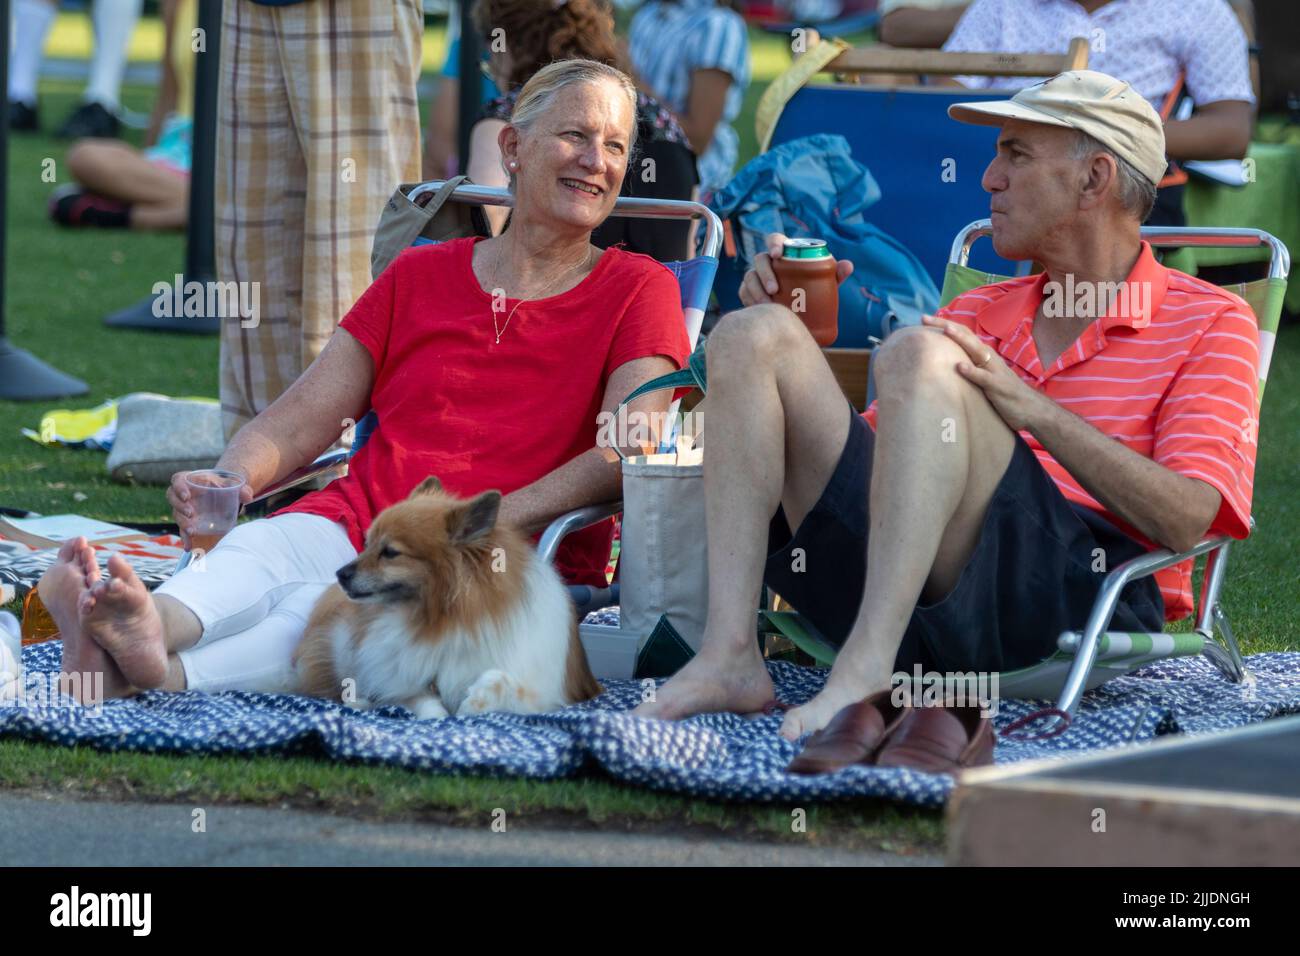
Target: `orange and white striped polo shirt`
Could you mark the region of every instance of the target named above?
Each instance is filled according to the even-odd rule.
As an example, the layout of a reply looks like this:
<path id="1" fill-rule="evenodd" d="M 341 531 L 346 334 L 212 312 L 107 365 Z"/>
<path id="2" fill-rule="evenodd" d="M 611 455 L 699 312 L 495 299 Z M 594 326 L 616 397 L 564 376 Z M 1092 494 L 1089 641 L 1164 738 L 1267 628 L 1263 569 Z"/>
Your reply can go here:
<path id="1" fill-rule="evenodd" d="M 1135 293 L 1085 329 L 1046 371 L 1041 367 L 1032 332 L 1034 317 L 1047 292 L 1048 274 L 1018 278 L 978 288 L 956 298 L 937 314 L 973 329 L 1029 384 L 1107 435 L 1178 474 L 1210 483 L 1223 497 L 1209 533 L 1241 538 L 1248 536 L 1258 427 L 1258 326 L 1248 304 L 1226 290 L 1158 264 L 1146 242 L 1126 282 Z M 1029 432 L 1020 433 L 1066 499 L 1096 511 L 1150 550 L 1157 546 L 1100 504 Z M 1169 621 L 1183 618 L 1193 611 L 1190 561 L 1156 574 Z M 864 414 L 874 428 L 875 405 Z"/>

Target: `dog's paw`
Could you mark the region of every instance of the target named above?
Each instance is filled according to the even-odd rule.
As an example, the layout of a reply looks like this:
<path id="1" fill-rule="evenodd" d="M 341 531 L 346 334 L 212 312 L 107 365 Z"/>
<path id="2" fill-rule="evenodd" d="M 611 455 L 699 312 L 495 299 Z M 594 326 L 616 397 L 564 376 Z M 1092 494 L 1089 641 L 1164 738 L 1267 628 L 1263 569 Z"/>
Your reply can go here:
<path id="1" fill-rule="evenodd" d="M 499 670 L 490 670 L 483 673 L 470 687 L 458 711 L 458 715 L 477 714 L 508 709 L 504 706 L 514 686 L 513 680 L 505 673 Z"/>
<path id="2" fill-rule="evenodd" d="M 416 718 L 422 720 L 445 718 L 449 716 L 449 712 L 437 696 L 428 695 L 406 701 L 404 705 L 415 714 Z"/>
<path id="3" fill-rule="evenodd" d="M 467 695 L 457 712 L 458 716 L 482 714 L 498 709 L 495 695 L 484 689 L 480 688 L 472 691 Z"/>

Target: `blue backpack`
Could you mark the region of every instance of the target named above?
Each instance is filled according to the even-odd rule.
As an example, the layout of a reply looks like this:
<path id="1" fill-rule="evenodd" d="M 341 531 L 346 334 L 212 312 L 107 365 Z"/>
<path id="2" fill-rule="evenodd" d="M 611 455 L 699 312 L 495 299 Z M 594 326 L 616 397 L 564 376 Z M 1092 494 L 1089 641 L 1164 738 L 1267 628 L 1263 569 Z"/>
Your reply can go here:
<path id="1" fill-rule="evenodd" d="M 869 222 L 863 214 L 882 194 L 870 172 L 853 158 L 846 138 L 832 134 L 819 134 L 787 142 L 752 160 L 709 203 L 724 221 L 735 243 L 735 254 L 721 257 L 715 289 L 724 312 L 741 306 L 738 286 L 756 254 L 765 251 L 764 236 L 773 233 L 824 239 L 835 259 L 850 259 L 854 264 L 854 274 L 839 287 L 839 335 L 833 347 L 863 349 L 901 325 L 919 325 L 921 315 L 938 308 L 939 292 L 925 269 L 907 248 Z"/>

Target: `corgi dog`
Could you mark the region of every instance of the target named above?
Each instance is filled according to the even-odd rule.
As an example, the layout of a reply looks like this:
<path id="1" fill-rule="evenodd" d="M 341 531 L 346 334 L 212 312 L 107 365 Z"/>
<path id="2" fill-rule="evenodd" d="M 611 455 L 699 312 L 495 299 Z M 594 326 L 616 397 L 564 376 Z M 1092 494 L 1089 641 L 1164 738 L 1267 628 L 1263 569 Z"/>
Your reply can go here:
<path id="1" fill-rule="evenodd" d="M 592 674 L 580 639 L 575 611 L 558 574 L 538 557 L 521 532 L 496 522 L 502 495 L 492 490 L 465 501 L 445 492 L 437 478 L 429 477 L 416 487 L 409 497 L 378 514 L 367 534 L 365 551 L 337 572 L 338 584 L 330 587 L 315 605 L 293 660 L 300 693 L 368 706 L 400 703 L 422 719 L 498 711 L 532 713 L 549 711 L 598 696 L 603 690 Z"/>

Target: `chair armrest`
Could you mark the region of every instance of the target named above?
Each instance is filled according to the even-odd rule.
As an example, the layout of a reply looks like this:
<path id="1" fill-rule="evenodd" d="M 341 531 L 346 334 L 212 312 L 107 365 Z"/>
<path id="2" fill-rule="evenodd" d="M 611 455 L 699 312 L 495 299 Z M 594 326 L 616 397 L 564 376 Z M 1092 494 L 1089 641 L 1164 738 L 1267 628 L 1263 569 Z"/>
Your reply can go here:
<path id="1" fill-rule="evenodd" d="M 1119 590 L 1132 581 L 1152 575 L 1156 572 L 1209 552 L 1229 543 L 1234 540 L 1224 534 L 1204 539 L 1191 549 L 1185 552 L 1177 553 L 1165 548 L 1157 549 L 1123 563 L 1107 574 L 1098 601 L 1102 599 L 1108 588 L 1114 587 L 1115 591 L 1114 599 L 1117 600 Z"/>
<path id="2" fill-rule="evenodd" d="M 345 473 L 345 466 L 351 455 L 350 451 L 339 450 L 323 454 L 309 464 L 292 472 L 281 480 L 261 490 L 248 504 L 254 504 L 281 492 L 305 483 L 313 479 L 332 472 L 334 477 L 338 477 Z"/>
<path id="3" fill-rule="evenodd" d="M 1073 716 L 1083 692 L 1084 687 L 1096 659 L 1101 635 L 1107 630 L 1124 587 L 1131 582 L 1196 557 L 1223 548 L 1234 540 L 1224 534 L 1204 539 L 1189 551 L 1177 553 L 1167 549 L 1158 549 L 1120 564 L 1106 575 L 1079 640 L 1074 660 L 1059 699 L 1058 708 Z"/>
<path id="4" fill-rule="evenodd" d="M 558 517 L 546 528 L 538 544 L 538 555 L 548 563 L 553 563 L 561 541 L 570 534 L 622 513 L 622 501 L 604 504 L 589 506 L 572 511 Z"/>

